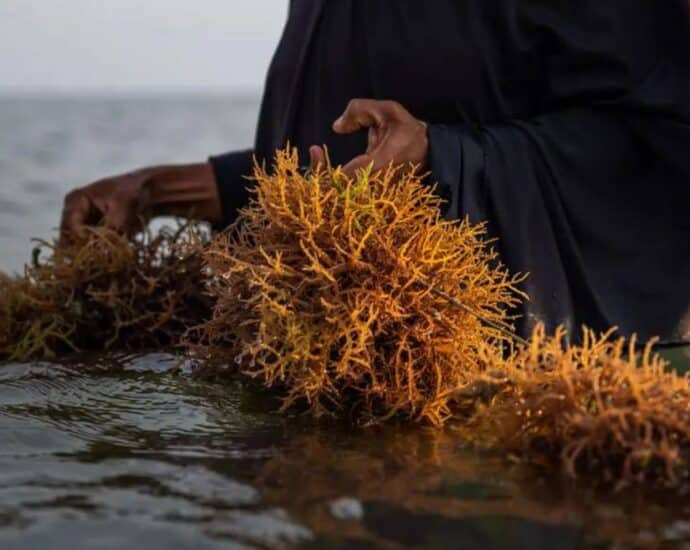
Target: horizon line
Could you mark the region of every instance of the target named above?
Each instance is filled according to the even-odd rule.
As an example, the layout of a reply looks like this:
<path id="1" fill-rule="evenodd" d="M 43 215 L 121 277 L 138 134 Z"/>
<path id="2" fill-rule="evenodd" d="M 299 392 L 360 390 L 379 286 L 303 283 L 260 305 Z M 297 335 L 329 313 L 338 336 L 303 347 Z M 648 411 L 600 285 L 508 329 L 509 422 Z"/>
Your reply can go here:
<path id="1" fill-rule="evenodd" d="M 0 99 L 8 99 L 77 98 L 111 99 L 124 98 L 201 97 L 207 97 L 219 98 L 223 97 L 242 98 L 254 98 L 262 94 L 262 87 L 236 87 L 232 88 L 210 87 L 192 87 L 176 86 L 162 87 L 108 87 L 88 88 L 66 87 L 0 87 Z"/>

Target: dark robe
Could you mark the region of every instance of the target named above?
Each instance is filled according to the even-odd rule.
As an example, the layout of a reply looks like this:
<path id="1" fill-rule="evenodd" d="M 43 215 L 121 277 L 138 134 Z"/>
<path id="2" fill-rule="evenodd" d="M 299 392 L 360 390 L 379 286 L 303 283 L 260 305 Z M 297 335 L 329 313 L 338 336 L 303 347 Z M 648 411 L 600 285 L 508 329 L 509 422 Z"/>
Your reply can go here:
<path id="1" fill-rule="evenodd" d="M 429 123 L 429 157 L 431 173 L 448 202 L 446 215 L 488 221 L 502 258 L 512 271 L 531 273 L 523 288 L 532 299 L 522 307 L 520 329 L 525 334 L 536 319 L 573 329 L 584 323 L 598 330 L 617 325 L 623 333 L 660 336 L 667 341 L 690 341 L 690 11 L 687 0 L 292 0 L 285 30 L 269 70 L 254 149 L 211 158 L 228 224 L 247 201 L 245 174 L 251 173 L 252 156 L 267 160 L 288 141 L 299 149 L 305 165 L 310 144 L 327 144 L 333 161 L 343 163 L 365 150 L 366 133 L 337 137 L 330 126 L 352 98 L 396 99 L 418 118 Z"/>

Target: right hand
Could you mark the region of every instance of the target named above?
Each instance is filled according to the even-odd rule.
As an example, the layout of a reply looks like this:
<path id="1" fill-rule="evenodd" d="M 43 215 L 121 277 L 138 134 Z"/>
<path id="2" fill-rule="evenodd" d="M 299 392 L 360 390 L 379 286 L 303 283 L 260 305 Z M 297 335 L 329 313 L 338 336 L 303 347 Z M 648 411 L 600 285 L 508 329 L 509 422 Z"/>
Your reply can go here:
<path id="1" fill-rule="evenodd" d="M 197 219 L 217 224 L 222 222 L 222 210 L 213 171 L 209 163 L 147 168 L 121 175 L 100 180 L 72 191 L 65 198 L 60 227 L 60 239 L 63 243 L 78 237 L 85 226 L 102 225 L 128 235 L 134 235 L 153 216 L 161 215 L 184 216 L 192 215 Z"/>

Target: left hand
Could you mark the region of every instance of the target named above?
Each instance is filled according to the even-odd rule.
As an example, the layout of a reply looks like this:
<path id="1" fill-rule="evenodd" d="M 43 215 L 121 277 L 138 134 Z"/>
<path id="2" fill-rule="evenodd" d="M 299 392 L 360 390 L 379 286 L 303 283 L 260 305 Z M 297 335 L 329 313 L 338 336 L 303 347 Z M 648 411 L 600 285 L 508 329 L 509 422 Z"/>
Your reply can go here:
<path id="1" fill-rule="evenodd" d="M 422 170 L 426 168 L 428 151 L 427 124 L 414 117 L 398 102 L 368 99 L 352 99 L 343 114 L 333 123 L 333 130 L 339 134 L 349 134 L 364 129 L 368 129 L 368 145 L 365 153 L 354 158 L 343 167 L 343 172 L 352 177 L 355 171 L 372 164 L 375 170 L 386 168 L 390 165 L 412 165 Z M 311 164 L 315 166 L 325 161 L 325 153 L 322 147 L 314 145 L 310 149 Z"/>

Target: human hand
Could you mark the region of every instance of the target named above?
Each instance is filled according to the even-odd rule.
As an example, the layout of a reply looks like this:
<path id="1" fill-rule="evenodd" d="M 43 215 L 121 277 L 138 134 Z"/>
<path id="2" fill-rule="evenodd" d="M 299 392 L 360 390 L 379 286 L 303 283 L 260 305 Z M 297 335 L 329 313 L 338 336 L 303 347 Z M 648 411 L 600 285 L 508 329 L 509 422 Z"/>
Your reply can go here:
<path id="1" fill-rule="evenodd" d="M 147 184 L 151 176 L 147 169 L 130 173 L 100 180 L 84 187 L 72 190 L 65 198 L 60 227 L 60 237 L 62 241 L 78 236 L 81 229 L 85 226 L 101 224 L 105 226 L 130 235 L 140 228 L 141 220 L 150 198 Z"/>
<path id="2" fill-rule="evenodd" d="M 73 190 L 65 198 L 60 227 L 60 242 L 65 242 L 79 235 L 81 229 L 85 226 L 100 224 L 130 236 L 139 231 L 150 216 L 163 215 L 185 216 L 191 213 L 198 219 L 215 223 L 220 222 L 222 217 L 221 208 L 212 167 L 207 163 L 189 165 L 148 168 L 100 180 L 84 187 Z"/>
<path id="3" fill-rule="evenodd" d="M 368 128 L 368 143 L 366 152 L 354 158 L 342 168 L 345 173 L 352 176 L 356 170 L 372 164 L 374 169 L 386 168 L 389 164 L 398 165 L 411 165 L 421 169 L 426 168 L 428 151 L 427 124 L 414 117 L 398 102 L 368 99 L 352 99 L 344 112 L 333 124 L 333 130 L 340 134 L 347 134 Z M 322 147 L 314 145 L 310 149 L 311 164 L 315 166 L 325 161 L 325 153 Z"/>

